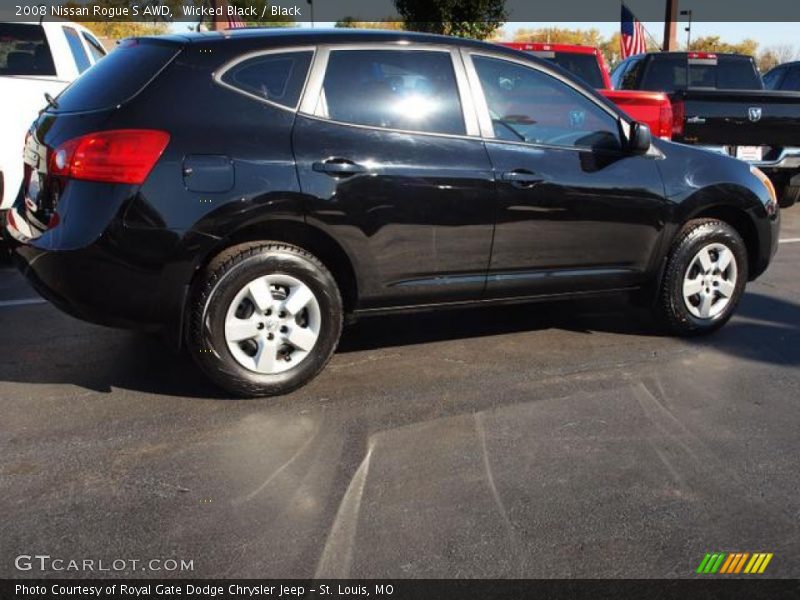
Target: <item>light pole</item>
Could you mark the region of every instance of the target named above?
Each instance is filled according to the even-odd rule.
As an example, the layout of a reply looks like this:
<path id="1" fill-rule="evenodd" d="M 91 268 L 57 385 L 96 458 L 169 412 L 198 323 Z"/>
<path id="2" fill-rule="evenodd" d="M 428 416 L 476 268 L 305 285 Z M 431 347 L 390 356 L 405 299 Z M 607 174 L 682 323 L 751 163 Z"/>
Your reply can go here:
<path id="1" fill-rule="evenodd" d="M 684 28 L 687 33 L 687 52 L 690 48 L 691 38 L 692 14 L 692 10 L 681 10 L 680 13 L 681 16 L 688 16 L 688 26 Z"/>
<path id="2" fill-rule="evenodd" d="M 313 28 L 315 27 L 314 22 L 314 9 L 313 0 L 307 0 L 308 5 L 309 3 L 310 9 L 310 17 L 311 27 Z"/>

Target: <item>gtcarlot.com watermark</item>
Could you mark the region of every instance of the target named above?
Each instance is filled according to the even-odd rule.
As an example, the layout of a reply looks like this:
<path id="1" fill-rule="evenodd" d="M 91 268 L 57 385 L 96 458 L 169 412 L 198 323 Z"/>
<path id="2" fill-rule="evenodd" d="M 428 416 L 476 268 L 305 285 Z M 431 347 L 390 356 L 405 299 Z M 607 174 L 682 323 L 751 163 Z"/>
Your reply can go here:
<path id="1" fill-rule="evenodd" d="M 91 558 L 66 558 L 40 554 L 33 555 L 23 554 L 17 556 L 14 561 L 15 567 L 18 571 L 49 572 L 84 572 L 88 573 L 99 572 L 139 572 L 143 571 L 160 572 L 189 572 L 194 571 L 194 559 L 156 558 L 146 559 L 124 558 L 105 559 Z"/>

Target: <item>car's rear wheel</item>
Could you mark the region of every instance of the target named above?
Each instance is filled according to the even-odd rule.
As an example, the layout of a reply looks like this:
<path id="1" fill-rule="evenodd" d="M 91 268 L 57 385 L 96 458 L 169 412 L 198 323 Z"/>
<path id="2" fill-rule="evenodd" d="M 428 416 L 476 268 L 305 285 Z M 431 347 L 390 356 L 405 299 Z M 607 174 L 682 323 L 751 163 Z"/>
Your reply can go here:
<path id="1" fill-rule="evenodd" d="M 237 395 L 250 396 L 267 396 L 285 394 L 305 384 L 319 373 L 331 357 L 338 342 L 342 326 L 342 302 L 336 281 L 320 260 L 297 246 L 279 243 L 259 242 L 237 246 L 225 251 L 212 261 L 193 290 L 188 330 L 188 347 L 195 360 L 207 375 L 221 387 Z"/>
<path id="2" fill-rule="evenodd" d="M 726 223 L 713 219 L 699 219 L 687 223 L 680 232 L 670 253 L 655 308 L 656 314 L 672 333 L 680 335 L 695 335 L 711 332 L 724 325 L 732 315 L 743 293 L 748 276 L 748 263 L 746 246 L 737 231 Z"/>

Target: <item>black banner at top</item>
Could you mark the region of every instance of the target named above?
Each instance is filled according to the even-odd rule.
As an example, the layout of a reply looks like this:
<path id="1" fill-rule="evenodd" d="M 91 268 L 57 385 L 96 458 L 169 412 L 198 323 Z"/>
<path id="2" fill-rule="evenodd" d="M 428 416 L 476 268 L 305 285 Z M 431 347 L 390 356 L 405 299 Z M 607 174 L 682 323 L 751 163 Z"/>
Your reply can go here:
<path id="1" fill-rule="evenodd" d="M 143 21 L 194 22 L 216 18 L 235 17 L 247 22 L 289 19 L 301 23 L 328 23 L 348 19 L 363 21 L 398 21 L 399 13 L 394 0 L 225 0 L 85 0 L 1 0 L 0 5 L 0 21 L 68 20 L 89 22 L 106 21 Z M 621 0 L 497 0 L 502 4 L 505 22 L 620 22 Z M 676 0 L 676 14 L 681 10 L 691 10 L 693 22 L 800 22 L 800 0 Z M 625 0 L 626 4 L 639 21 L 661 22 L 665 20 L 667 0 Z M 436 12 L 433 1 L 431 15 Z M 471 0 L 462 0 L 467 6 Z"/>

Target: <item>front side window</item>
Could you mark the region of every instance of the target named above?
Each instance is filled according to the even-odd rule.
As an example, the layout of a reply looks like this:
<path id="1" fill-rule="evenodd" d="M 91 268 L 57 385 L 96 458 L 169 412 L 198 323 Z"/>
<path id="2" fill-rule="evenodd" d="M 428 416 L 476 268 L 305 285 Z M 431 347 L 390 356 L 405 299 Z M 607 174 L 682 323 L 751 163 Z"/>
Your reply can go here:
<path id="1" fill-rule="evenodd" d="M 303 51 L 268 54 L 258 56 L 242 61 L 224 72 L 220 80 L 225 84 L 259 98 L 291 108 L 295 108 L 299 100 L 313 55 L 313 51 Z"/>
<path id="2" fill-rule="evenodd" d="M 78 72 L 82 73 L 88 69 L 91 65 L 89 59 L 77 33 L 74 28 L 64 27 L 63 29 L 77 68 Z"/>
<path id="3" fill-rule="evenodd" d="M 344 122 L 375 127 L 430 133 L 465 135 L 465 125 L 450 52 L 403 50 L 334 50 L 330 54 L 319 102 L 315 112 L 318 116 Z"/>
<path id="4" fill-rule="evenodd" d="M 620 149 L 618 120 L 579 92 L 561 81 L 536 69 L 498 59 L 475 56 L 473 61 L 485 95 L 496 139 L 530 143 L 598 149 Z"/>

